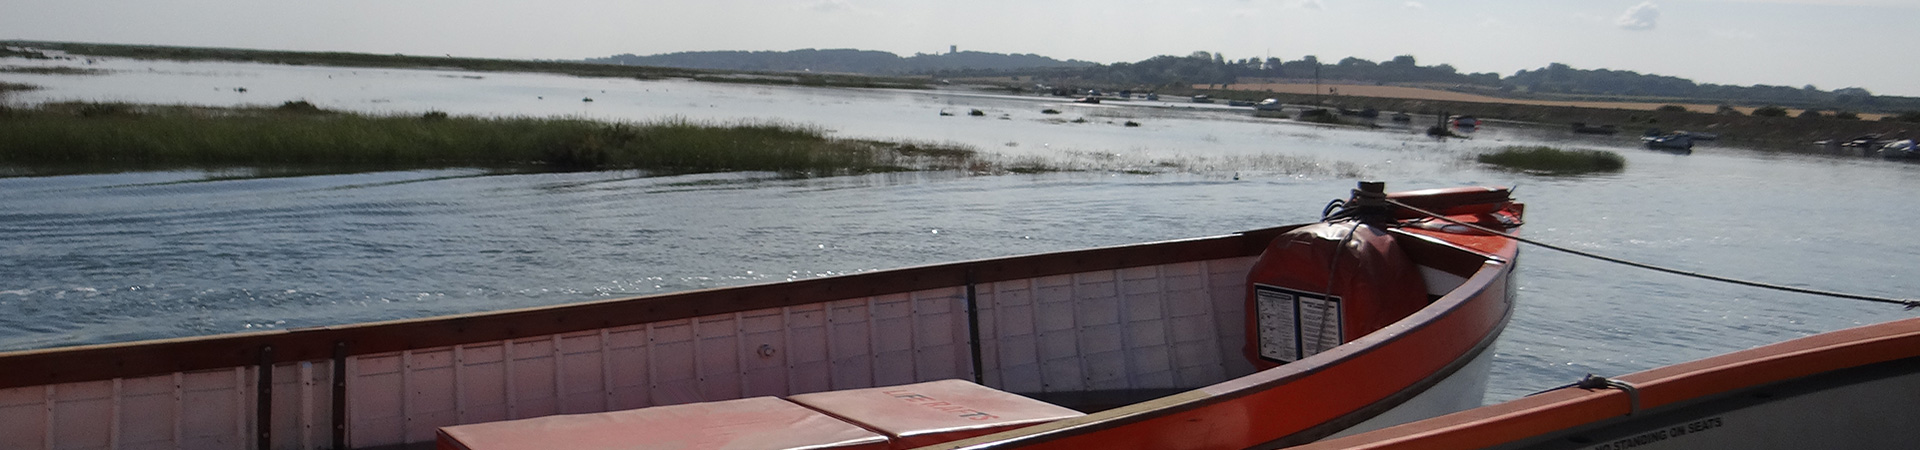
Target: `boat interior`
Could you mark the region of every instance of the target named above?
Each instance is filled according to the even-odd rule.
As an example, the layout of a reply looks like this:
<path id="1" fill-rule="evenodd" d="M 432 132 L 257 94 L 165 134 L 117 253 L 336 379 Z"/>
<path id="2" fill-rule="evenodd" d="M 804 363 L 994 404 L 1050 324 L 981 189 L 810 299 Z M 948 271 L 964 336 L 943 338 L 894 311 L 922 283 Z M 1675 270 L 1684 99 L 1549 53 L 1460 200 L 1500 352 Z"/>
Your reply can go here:
<path id="1" fill-rule="evenodd" d="M 1269 242 L 1292 226 L 1212 237 L 926 266 L 834 277 L 468 315 L 0 354 L 0 404 L 0 434 L 30 436 L 26 443 L 75 442 L 103 447 L 264 448 L 374 448 L 431 446 L 442 427 L 572 414 L 582 414 L 958 380 L 1086 413 L 1152 400 L 1254 374 L 1257 367 L 1245 357 L 1249 271 Z M 1497 242 L 1435 237 L 1460 230 L 1411 226 L 1389 231 L 1417 266 L 1430 303 L 1489 268 Z"/>

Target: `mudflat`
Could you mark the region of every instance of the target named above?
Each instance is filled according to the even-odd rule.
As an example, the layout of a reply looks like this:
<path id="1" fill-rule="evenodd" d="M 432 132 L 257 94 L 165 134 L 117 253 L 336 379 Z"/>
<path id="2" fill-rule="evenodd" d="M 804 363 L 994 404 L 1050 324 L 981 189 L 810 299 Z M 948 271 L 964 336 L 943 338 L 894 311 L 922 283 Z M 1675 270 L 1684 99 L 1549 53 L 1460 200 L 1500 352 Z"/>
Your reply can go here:
<path id="1" fill-rule="evenodd" d="M 1527 105 L 1651 111 L 1665 105 L 1679 105 L 1696 112 L 1712 112 L 1719 108 L 1717 104 L 1659 102 L 1587 101 L 1566 101 L 1507 98 L 1417 87 L 1355 84 L 1329 84 L 1323 83 L 1318 85 L 1320 93 L 1347 96 L 1464 102 L 1513 104 Z M 1311 83 L 1288 82 L 1284 83 L 1238 83 L 1226 85 L 1226 90 L 1267 91 L 1278 93 L 1310 95 L 1315 94 L 1316 85 Z M 1879 120 L 1884 114 L 1860 113 L 1861 120 Z M 1752 114 L 1754 107 L 1736 107 L 1742 114 Z M 1802 110 L 1790 109 L 1789 116 L 1798 115 Z M 1207 89 L 1209 85 L 1193 85 L 1197 89 Z"/>

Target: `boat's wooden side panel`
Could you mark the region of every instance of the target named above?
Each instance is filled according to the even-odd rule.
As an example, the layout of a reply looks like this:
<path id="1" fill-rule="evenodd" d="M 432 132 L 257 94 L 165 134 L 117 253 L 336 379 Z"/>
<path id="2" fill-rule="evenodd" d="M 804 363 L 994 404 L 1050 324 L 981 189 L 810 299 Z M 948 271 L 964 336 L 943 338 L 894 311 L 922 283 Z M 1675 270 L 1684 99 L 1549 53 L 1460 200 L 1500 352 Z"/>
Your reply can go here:
<path id="1" fill-rule="evenodd" d="M 1026 393 L 1145 390 L 1199 387 L 1253 371 L 1238 354 L 1243 331 L 1241 326 L 1245 275 L 1253 257 L 1183 263 L 991 283 L 979 287 L 984 383 L 1006 391 Z"/>
<path id="2" fill-rule="evenodd" d="M 249 449 L 255 445 L 257 368 L 230 369 L 0 390 L 0 449 Z M 332 413 L 330 403 L 326 401 L 331 372 L 323 362 L 316 364 L 289 364 L 275 366 L 273 408 L 280 420 L 273 422 L 279 448 L 325 448 L 329 442 L 328 419 Z"/>
<path id="3" fill-rule="evenodd" d="M 357 356 L 350 361 L 352 447 L 428 441 L 441 426 L 569 413 L 594 412 L 770 395 L 775 396 L 973 377 L 964 287 L 955 287 L 481 344 Z M 1238 356 L 1241 294 L 1248 257 L 995 282 L 975 287 L 981 313 L 984 384 L 1014 393 L 1199 387 L 1252 371 Z"/>
<path id="4" fill-rule="evenodd" d="M 431 441 L 437 427 L 562 414 L 598 412 L 666 405 L 902 384 L 945 379 L 972 379 L 964 288 L 945 288 L 896 294 L 478 344 L 414 350 L 354 357 L 349 364 L 351 447 L 363 447 Z"/>

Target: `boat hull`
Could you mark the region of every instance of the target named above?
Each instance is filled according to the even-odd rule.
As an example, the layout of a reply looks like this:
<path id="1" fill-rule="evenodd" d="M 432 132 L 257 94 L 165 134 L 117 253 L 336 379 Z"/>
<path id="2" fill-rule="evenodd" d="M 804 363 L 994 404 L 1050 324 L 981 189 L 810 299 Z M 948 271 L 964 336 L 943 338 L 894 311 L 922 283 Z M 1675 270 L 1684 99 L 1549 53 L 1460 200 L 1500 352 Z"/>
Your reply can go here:
<path id="1" fill-rule="evenodd" d="M 1846 448 L 1920 448 L 1920 410 L 1913 407 L 1920 399 L 1920 319 L 1909 319 L 1819 335 L 1618 377 L 1634 390 L 1564 388 L 1505 403 L 1314 444 L 1302 449 L 1648 449 L 1728 448 L 1757 449 Z"/>
<path id="2" fill-rule="evenodd" d="M 1490 375 L 1494 351 L 1483 350 L 1452 374 L 1446 374 L 1442 380 L 1403 403 L 1378 415 L 1333 434 L 1329 438 L 1352 435 L 1475 408 L 1483 405 Z"/>

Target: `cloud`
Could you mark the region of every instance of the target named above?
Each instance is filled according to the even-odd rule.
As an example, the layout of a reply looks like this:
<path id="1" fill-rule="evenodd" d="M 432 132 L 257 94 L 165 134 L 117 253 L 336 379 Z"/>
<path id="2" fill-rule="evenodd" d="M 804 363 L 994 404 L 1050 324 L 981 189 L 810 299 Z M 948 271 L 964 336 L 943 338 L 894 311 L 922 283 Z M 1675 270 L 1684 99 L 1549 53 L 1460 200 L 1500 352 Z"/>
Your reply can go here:
<path id="1" fill-rule="evenodd" d="M 1295 8 L 1317 10 L 1323 10 L 1324 6 L 1321 0 L 1302 0 L 1289 5 Z"/>
<path id="2" fill-rule="evenodd" d="M 1649 0 L 1628 9 L 1616 22 L 1619 27 L 1629 30 L 1651 30 L 1656 27 L 1659 16 L 1659 10 L 1657 5 Z"/>
<path id="3" fill-rule="evenodd" d="M 854 7 L 845 0 L 819 0 L 807 5 L 806 9 L 822 13 L 832 13 L 853 11 Z"/>
<path id="4" fill-rule="evenodd" d="M 1915 5 L 1912 0 L 1714 0 L 1719 2 L 1730 3 L 1761 3 L 1795 5 L 1826 6 L 1857 6 L 1880 7 L 1892 7 L 1912 9 L 1919 5 Z"/>
<path id="5" fill-rule="evenodd" d="M 797 11 L 826 15 L 863 17 L 870 18 L 884 15 L 881 11 L 855 4 L 855 2 L 847 0 L 811 0 L 793 4 L 792 8 Z"/>
<path id="6" fill-rule="evenodd" d="M 1422 10 L 1427 8 L 1423 3 L 1416 1 L 1408 1 L 1404 3 L 1404 7 L 1410 9 L 1418 9 Z"/>

